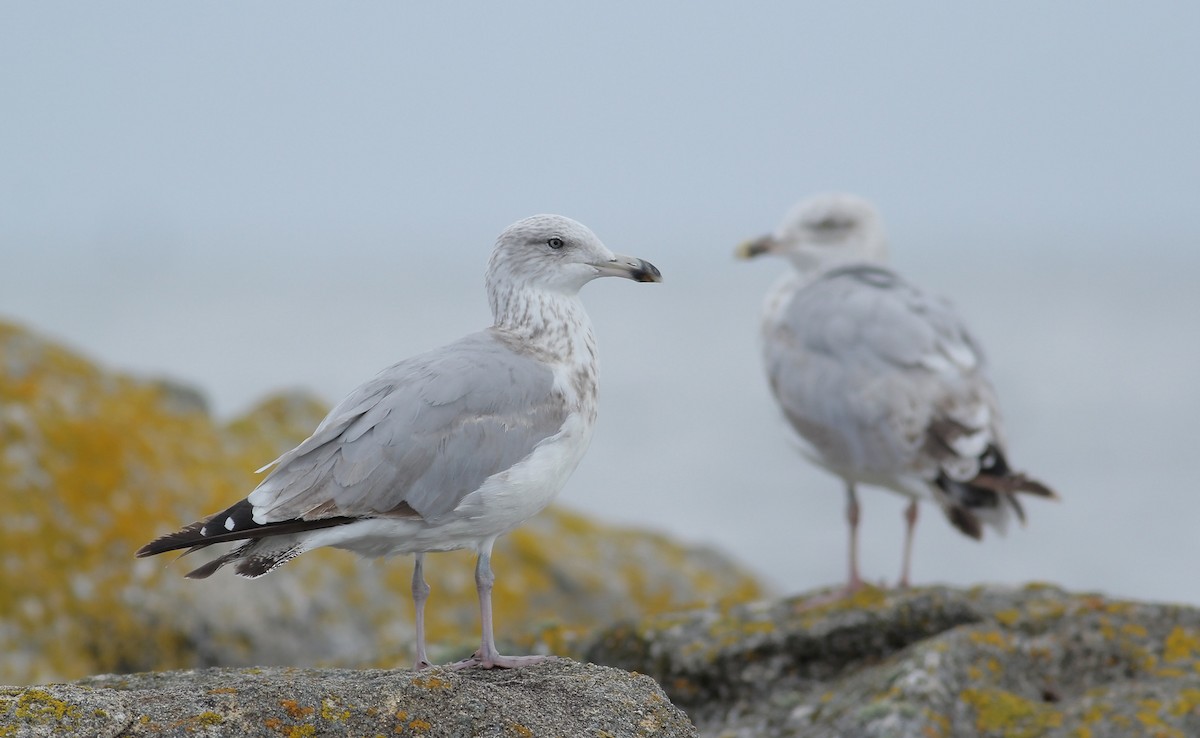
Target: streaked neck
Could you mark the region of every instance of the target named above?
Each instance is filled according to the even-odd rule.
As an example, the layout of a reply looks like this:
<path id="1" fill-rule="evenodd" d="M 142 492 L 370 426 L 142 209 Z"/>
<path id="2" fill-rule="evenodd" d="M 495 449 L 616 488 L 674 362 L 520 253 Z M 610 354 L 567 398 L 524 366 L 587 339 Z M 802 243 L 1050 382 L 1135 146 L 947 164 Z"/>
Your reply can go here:
<path id="1" fill-rule="evenodd" d="M 490 297 L 495 327 L 525 344 L 558 360 L 574 362 L 584 360 L 591 362 L 595 356 L 595 342 L 591 322 L 578 296 L 526 288 L 513 287 L 508 289 L 490 291 Z"/>

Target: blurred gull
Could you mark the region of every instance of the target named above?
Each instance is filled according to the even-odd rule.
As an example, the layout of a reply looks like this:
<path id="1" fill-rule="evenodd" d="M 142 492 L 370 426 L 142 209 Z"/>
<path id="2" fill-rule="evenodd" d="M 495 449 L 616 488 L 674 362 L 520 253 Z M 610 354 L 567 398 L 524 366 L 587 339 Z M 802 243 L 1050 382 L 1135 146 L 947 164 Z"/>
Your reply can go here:
<path id="1" fill-rule="evenodd" d="M 240 575 L 255 579 L 308 550 L 330 545 L 371 557 L 415 553 L 412 587 L 415 611 L 417 669 L 429 665 L 424 643 L 424 605 L 430 590 L 422 575 L 425 552 L 470 548 L 479 553 L 475 573 L 480 605 L 482 638 L 479 652 L 454 666 L 515 667 L 542 660 L 540 656 L 502 656 L 493 639 L 490 554 L 495 540 L 542 510 L 560 490 L 588 447 L 597 414 L 597 354 L 591 325 L 577 292 L 596 277 L 619 276 L 642 282 L 661 282 L 660 272 L 645 260 L 613 254 L 587 227 L 563 216 L 537 215 L 515 223 L 499 235 L 485 279 L 495 324 L 490 328 L 389 367 L 351 393 L 331 411 L 308 439 L 267 466 L 273 470 L 249 496 L 220 513 L 152 541 L 136 553 L 140 557 L 186 548 L 189 552 L 228 540 L 245 542 L 186 576 L 206 578 L 228 563 Z"/>
<path id="2" fill-rule="evenodd" d="M 878 485 L 911 498 L 905 512 L 906 532 L 899 585 L 908 586 L 918 499 L 934 499 L 956 529 L 980 540 L 984 523 L 1003 533 L 1011 513 L 1025 521 L 1017 492 L 1055 498 L 1050 488 L 1009 468 L 996 396 L 986 375 L 981 350 L 948 302 L 920 290 L 886 267 L 885 239 L 879 217 L 869 202 L 848 194 L 825 194 L 796 204 L 775 233 L 741 244 L 737 254 L 744 259 L 771 253 L 787 258 L 793 267 L 768 293 L 763 309 L 762 348 L 769 385 L 793 431 L 802 455 L 844 480 L 850 533 L 848 593 L 862 586 L 857 560 L 858 484 Z"/>

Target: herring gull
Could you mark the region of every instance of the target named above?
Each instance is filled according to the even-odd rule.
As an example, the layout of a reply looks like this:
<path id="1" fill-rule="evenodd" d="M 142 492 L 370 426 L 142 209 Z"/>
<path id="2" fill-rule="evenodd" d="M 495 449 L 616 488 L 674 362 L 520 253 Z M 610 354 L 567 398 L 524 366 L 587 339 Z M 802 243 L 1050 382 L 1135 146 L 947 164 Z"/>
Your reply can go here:
<path id="1" fill-rule="evenodd" d="M 804 456 L 843 480 L 847 497 L 846 514 L 850 529 L 848 593 L 862 586 L 858 568 L 857 533 L 859 506 L 856 488 L 860 483 L 882 487 L 909 497 L 899 586 L 909 584 L 912 542 L 920 498 L 935 501 L 958 531 L 980 540 L 984 523 L 1003 533 L 1011 514 L 1024 523 L 1024 513 L 1017 492 L 1056 498 L 1047 486 L 1009 468 L 997 400 L 978 345 L 948 301 L 922 291 L 886 266 L 886 246 L 880 218 L 869 202 L 849 194 L 824 194 L 797 203 L 774 233 L 743 243 L 736 253 L 744 259 L 770 253 L 786 258 L 793 266 L 770 290 L 763 305 L 762 352 L 769 384 Z"/>
<path id="2" fill-rule="evenodd" d="M 491 551 L 495 540 L 539 512 L 555 497 L 586 452 L 597 415 L 597 348 L 591 325 L 577 292 L 596 277 L 615 276 L 642 282 L 661 282 L 659 269 L 641 259 L 612 253 L 587 227 L 563 216 L 539 215 L 516 222 L 499 235 L 484 279 L 495 325 L 450 344 L 397 363 L 355 389 L 330 412 L 308 439 L 258 471 L 272 470 L 245 499 L 216 514 L 152 541 L 137 552 L 138 557 L 238 540 L 239 546 L 186 575 L 203 579 L 229 563 L 241 577 L 257 578 L 306 551 L 327 545 L 372 557 L 411 553 L 416 557 L 411 587 L 415 610 L 416 669 L 428 666 L 424 634 L 424 605 L 430 590 L 423 576 L 424 553 L 469 548 L 478 553 L 475 575 L 481 614 L 481 649 L 455 667 L 517 667 L 543 659 L 539 656 L 504 656 L 497 652 L 493 636 Z"/>

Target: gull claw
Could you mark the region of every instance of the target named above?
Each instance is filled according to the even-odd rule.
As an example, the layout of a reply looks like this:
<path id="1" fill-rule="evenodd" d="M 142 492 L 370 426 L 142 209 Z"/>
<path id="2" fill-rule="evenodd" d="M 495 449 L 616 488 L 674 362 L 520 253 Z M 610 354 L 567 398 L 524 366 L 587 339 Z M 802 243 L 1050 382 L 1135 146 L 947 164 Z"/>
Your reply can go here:
<path id="1" fill-rule="evenodd" d="M 493 654 L 488 658 L 483 658 L 478 650 L 470 657 L 448 665 L 450 669 L 459 670 L 477 668 L 486 669 L 501 668 L 505 669 L 526 667 L 543 662 L 555 657 L 542 655 L 507 656 L 499 654 Z"/>

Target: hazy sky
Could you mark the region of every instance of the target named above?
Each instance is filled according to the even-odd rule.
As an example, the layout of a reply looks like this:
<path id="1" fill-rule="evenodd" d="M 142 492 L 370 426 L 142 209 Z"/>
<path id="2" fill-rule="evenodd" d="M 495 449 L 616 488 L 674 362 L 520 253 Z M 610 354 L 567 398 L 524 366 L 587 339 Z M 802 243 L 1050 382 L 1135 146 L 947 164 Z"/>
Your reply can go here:
<path id="1" fill-rule="evenodd" d="M 333 401 L 383 366 L 487 323 L 481 276 L 493 239 L 506 224 L 534 212 L 560 212 L 591 225 L 612 249 L 654 260 L 666 275 L 665 285 L 601 284 L 586 289 L 604 362 L 601 421 L 592 449 L 562 499 L 610 519 L 661 527 L 692 541 L 716 541 L 789 589 L 833 582 L 844 574 L 838 483 L 806 468 L 787 448 L 759 369 L 754 341 L 759 300 L 781 265 L 732 263 L 737 241 L 772 228 L 797 197 L 835 187 L 874 199 L 886 219 L 897 265 L 961 305 L 988 349 L 1007 414 L 1015 464 L 1047 478 L 1065 494 L 1062 506 L 1032 505 L 1030 529 L 978 546 L 962 540 L 930 509 L 919 532 L 914 577 L 959 582 L 1040 578 L 1143 596 L 1200 602 L 1200 586 L 1173 578 L 1179 539 L 1193 540 L 1200 509 L 1183 445 L 1200 410 L 1196 274 L 1200 266 L 1200 2 L 576 3 L 46 2 L 0 3 L 0 315 L 67 342 L 115 369 L 176 377 L 205 389 L 217 413 L 228 417 L 275 388 L 307 386 Z M 877 551 L 865 540 L 867 576 L 895 578 L 900 532 L 899 502 L 877 514 L 874 497 L 863 500 L 868 535 L 889 535 Z M 745 497 L 734 515 L 729 494 L 754 489 L 779 499 Z"/>
<path id="2" fill-rule="evenodd" d="M 772 223 L 797 196 L 829 187 L 854 188 L 879 202 L 894 228 L 1005 230 L 1017 245 L 1042 228 L 1096 238 L 1136 234 L 1147 249 L 1200 233 L 1200 93 L 1199 4 L 1187 2 L 642 3 L 67 3 L 38 1 L 0 6 L 0 236 L 6 251 L 52 247 L 97 260 L 129 258 L 143 248 L 293 252 L 300 247 L 381 239 L 393 248 L 420 243 L 472 243 L 531 211 L 565 212 L 623 241 L 667 242 L 677 254 Z"/>

